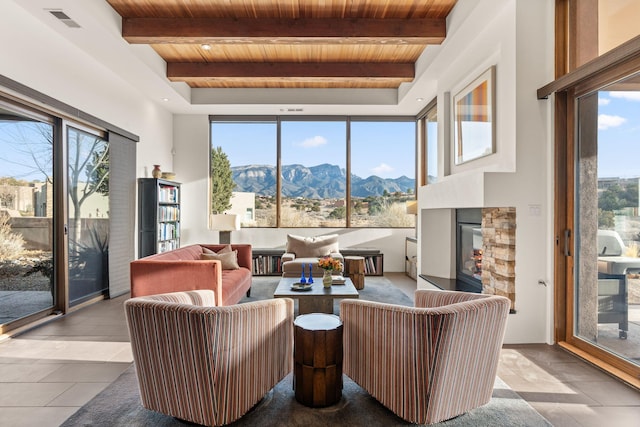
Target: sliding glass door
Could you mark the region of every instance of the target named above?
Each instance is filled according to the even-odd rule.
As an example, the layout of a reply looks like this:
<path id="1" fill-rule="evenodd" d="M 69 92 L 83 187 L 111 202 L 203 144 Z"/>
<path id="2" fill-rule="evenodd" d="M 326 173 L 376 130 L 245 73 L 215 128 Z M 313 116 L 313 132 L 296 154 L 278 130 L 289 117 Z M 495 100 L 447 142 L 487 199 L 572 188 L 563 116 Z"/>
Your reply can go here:
<path id="1" fill-rule="evenodd" d="M 575 218 L 573 299 L 571 308 L 573 325 L 570 331 L 573 343 L 609 363 L 630 373 L 638 373 L 640 366 L 640 205 L 639 194 L 640 172 L 640 74 L 635 74 L 607 86 L 601 87 L 576 98 L 577 132 L 574 173 L 575 198 L 574 203 Z"/>
<path id="2" fill-rule="evenodd" d="M 109 145 L 103 133 L 76 123 L 46 114 L 10 100 L 0 99 L 0 334 L 55 312 L 66 312 L 68 308 L 108 293 L 109 277 L 108 257 L 110 212 L 109 199 Z"/>
<path id="3" fill-rule="evenodd" d="M 108 290 L 109 213 L 109 147 L 107 142 L 99 135 L 72 127 L 67 127 L 68 165 L 68 190 L 69 286 L 69 301 L 71 305 L 102 294 Z"/>
<path id="4" fill-rule="evenodd" d="M 8 325 L 22 323 L 32 315 L 53 308 L 55 294 L 53 236 L 53 141 L 54 129 L 53 122 L 49 117 L 37 114 L 31 111 L 8 107 L 0 102 L 0 332 L 5 331 Z"/>

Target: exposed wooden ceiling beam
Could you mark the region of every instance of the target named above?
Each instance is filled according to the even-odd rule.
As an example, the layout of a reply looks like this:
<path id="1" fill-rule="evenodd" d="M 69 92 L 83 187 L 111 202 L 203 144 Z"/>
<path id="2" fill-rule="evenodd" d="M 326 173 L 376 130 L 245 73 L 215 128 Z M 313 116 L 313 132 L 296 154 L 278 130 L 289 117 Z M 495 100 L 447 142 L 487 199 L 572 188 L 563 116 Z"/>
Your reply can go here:
<path id="1" fill-rule="evenodd" d="M 413 63 L 167 63 L 167 77 L 172 81 L 181 81 L 203 79 L 236 78 L 286 78 L 333 79 L 358 78 L 391 79 L 405 81 L 412 81 L 415 75 L 415 68 Z"/>
<path id="2" fill-rule="evenodd" d="M 161 44 L 172 43 L 177 44 L 196 43 L 200 44 L 231 43 L 301 43 L 308 44 L 329 42 L 347 44 L 441 44 L 446 35 L 446 19 L 253 19 L 184 18 L 124 18 L 122 22 L 122 36 L 131 44 Z"/>

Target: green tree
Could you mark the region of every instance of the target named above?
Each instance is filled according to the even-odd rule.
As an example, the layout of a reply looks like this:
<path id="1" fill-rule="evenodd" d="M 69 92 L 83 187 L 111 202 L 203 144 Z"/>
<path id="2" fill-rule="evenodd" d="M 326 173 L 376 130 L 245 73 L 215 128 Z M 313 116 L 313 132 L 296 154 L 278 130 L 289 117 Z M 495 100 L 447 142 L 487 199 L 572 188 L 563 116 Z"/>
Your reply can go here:
<path id="1" fill-rule="evenodd" d="M 336 219 L 344 219 L 346 216 L 346 208 L 344 207 L 337 207 L 339 208 L 335 208 L 329 215 L 329 218 Z"/>
<path id="2" fill-rule="evenodd" d="M 371 215 L 377 215 L 381 213 L 383 209 L 383 204 L 381 200 L 377 198 L 375 199 L 370 201 L 368 205 L 368 214 Z"/>
<path id="3" fill-rule="evenodd" d="M 625 186 L 624 190 L 621 196 L 624 200 L 625 207 L 638 207 L 639 196 L 638 191 L 639 191 L 638 186 L 638 182 Z"/>
<path id="4" fill-rule="evenodd" d="M 598 228 L 603 229 L 615 229 L 615 214 L 611 211 L 603 211 L 602 209 L 598 209 Z"/>
<path id="5" fill-rule="evenodd" d="M 613 211 L 618 210 L 626 206 L 625 205 L 620 198 L 622 191 L 621 187 L 616 184 L 611 186 L 601 193 L 598 199 L 598 207 L 605 211 Z"/>
<path id="6" fill-rule="evenodd" d="M 235 184 L 232 177 L 231 165 L 226 154 L 223 152 L 221 147 L 216 147 L 211 152 L 211 213 L 220 214 L 228 210 L 232 207 L 230 201 Z"/>

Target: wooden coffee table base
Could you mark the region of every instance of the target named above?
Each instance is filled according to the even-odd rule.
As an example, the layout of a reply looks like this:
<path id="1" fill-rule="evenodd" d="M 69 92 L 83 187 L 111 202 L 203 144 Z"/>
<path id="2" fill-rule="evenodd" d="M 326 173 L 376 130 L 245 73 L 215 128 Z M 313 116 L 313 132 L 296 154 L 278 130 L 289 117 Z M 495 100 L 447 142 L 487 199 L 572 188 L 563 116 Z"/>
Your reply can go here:
<path id="1" fill-rule="evenodd" d="M 313 313 L 305 315 L 298 316 L 294 322 L 294 373 L 293 384 L 296 400 L 302 404 L 312 407 L 322 407 L 336 404 L 342 397 L 342 362 L 343 358 L 342 335 L 342 323 L 338 316 L 327 314 Z"/>
<path id="2" fill-rule="evenodd" d="M 299 300 L 298 312 L 301 314 L 312 313 L 324 313 L 333 314 L 333 299 L 330 295 L 329 297 L 320 297 L 304 299 L 304 298 Z"/>

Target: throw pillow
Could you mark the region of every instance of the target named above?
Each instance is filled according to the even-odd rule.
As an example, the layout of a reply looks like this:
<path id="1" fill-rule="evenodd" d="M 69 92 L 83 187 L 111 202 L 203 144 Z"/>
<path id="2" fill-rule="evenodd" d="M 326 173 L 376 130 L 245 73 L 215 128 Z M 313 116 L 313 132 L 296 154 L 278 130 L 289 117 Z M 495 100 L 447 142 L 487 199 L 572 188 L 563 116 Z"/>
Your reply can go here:
<path id="1" fill-rule="evenodd" d="M 226 245 L 226 246 L 219 250 L 217 252 L 205 247 L 202 247 L 202 252 L 206 254 L 219 254 L 232 252 L 232 250 L 231 245 Z"/>
<path id="2" fill-rule="evenodd" d="M 233 251 L 230 244 L 227 245 L 221 249 L 217 251 L 217 254 L 229 253 L 233 252 Z"/>
<path id="3" fill-rule="evenodd" d="M 338 235 L 335 234 L 323 236 L 305 237 L 288 234 L 287 237 L 287 245 L 286 252 L 296 253 L 296 257 L 320 257 L 339 252 L 338 241 Z"/>
<path id="4" fill-rule="evenodd" d="M 235 251 L 225 253 L 209 254 L 205 253 L 201 254 L 201 260 L 220 260 L 222 265 L 222 270 L 227 270 L 240 269 L 239 265 L 237 261 L 237 250 L 233 250 Z"/>

